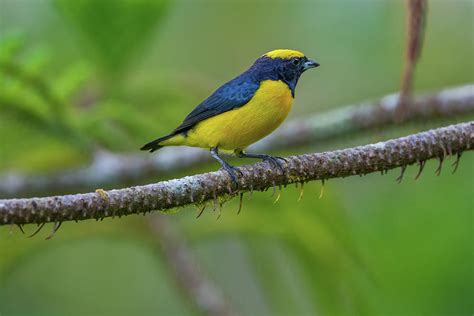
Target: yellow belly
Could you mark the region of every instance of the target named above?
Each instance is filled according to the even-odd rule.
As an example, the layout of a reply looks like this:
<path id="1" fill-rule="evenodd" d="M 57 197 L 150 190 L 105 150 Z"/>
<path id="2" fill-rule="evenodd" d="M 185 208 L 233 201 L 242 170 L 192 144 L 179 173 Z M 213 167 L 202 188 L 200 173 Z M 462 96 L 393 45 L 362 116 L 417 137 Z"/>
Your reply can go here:
<path id="1" fill-rule="evenodd" d="M 261 83 L 253 98 L 246 104 L 240 108 L 229 111 L 205 120 L 199 123 L 192 129 L 188 132 L 186 137 L 181 136 L 175 140 L 183 145 L 197 147 L 209 148 L 214 147 L 225 150 L 242 150 L 251 144 L 266 136 L 276 129 L 284 120 L 292 108 L 293 98 L 288 85 L 281 81 L 266 80 Z"/>

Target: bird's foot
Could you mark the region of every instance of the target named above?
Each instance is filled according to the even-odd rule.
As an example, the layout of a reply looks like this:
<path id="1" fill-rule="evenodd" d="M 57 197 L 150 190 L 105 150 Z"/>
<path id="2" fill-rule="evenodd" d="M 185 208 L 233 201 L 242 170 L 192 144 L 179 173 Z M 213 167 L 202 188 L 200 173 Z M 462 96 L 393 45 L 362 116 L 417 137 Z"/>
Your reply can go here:
<path id="1" fill-rule="evenodd" d="M 234 183 L 237 190 L 239 189 L 239 186 L 237 178 L 236 172 L 240 173 L 242 176 L 242 172 L 239 169 L 234 167 L 230 165 L 225 161 L 218 155 L 218 148 L 216 147 L 212 147 L 211 149 L 211 153 L 212 157 L 219 161 L 222 167 L 221 169 L 224 169 L 230 176 L 233 183 Z"/>
<path id="2" fill-rule="evenodd" d="M 288 162 L 287 159 L 283 158 L 284 157 L 266 155 L 262 155 L 261 157 L 263 161 L 267 161 L 278 168 L 283 172 L 281 173 L 285 173 L 285 169 L 281 161 L 283 161 L 286 163 Z"/>
<path id="3" fill-rule="evenodd" d="M 238 172 L 241 176 L 242 175 L 242 171 L 241 170 L 228 164 L 224 164 L 220 169 L 221 170 L 225 170 L 229 175 L 230 176 L 233 183 L 238 190 L 239 187 L 237 175 Z"/>

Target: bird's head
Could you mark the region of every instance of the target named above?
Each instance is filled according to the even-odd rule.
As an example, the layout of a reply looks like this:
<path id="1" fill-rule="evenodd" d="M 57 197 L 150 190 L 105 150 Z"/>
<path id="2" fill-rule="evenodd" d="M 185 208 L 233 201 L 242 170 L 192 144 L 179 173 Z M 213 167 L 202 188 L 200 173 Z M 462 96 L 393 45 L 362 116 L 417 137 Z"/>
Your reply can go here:
<path id="1" fill-rule="evenodd" d="M 287 71 L 292 72 L 298 73 L 300 75 L 305 71 L 312 68 L 318 67 L 320 65 L 316 61 L 309 59 L 301 52 L 295 50 L 285 49 L 278 49 L 269 52 L 263 55 L 259 60 L 275 64 Z"/>
<path id="2" fill-rule="evenodd" d="M 273 79 L 279 79 L 285 81 L 289 86 L 293 93 L 299 78 L 303 72 L 309 69 L 314 68 L 319 66 L 319 63 L 306 57 L 303 53 L 295 50 L 285 49 L 277 49 L 267 53 L 258 58 L 252 67 L 255 72 L 258 73 L 264 77 L 273 76 Z"/>

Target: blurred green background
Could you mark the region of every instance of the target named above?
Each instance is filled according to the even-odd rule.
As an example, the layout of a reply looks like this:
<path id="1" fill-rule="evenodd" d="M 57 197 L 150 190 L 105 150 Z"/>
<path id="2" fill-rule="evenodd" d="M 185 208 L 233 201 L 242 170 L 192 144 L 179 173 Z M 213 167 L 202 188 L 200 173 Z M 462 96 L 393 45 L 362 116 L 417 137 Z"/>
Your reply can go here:
<path id="1" fill-rule="evenodd" d="M 305 74 L 299 84 L 292 117 L 328 110 L 345 104 L 372 99 L 398 90 L 404 53 L 405 9 L 403 1 L 227 1 L 79 0 L 0 0 L 0 171 L 46 172 L 88 165 L 96 148 L 135 153 L 142 144 L 172 129 L 196 105 L 214 89 L 248 67 L 259 55 L 276 48 L 297 48 L 321 63 L 321 67 Z M 403 183 L 397 184 L 398 169 L 382 177 L 378 174 L 328 181 L 323 198 L 318 199 L 321 183 L 307 183 L 304 198 L 298 203 L 299 189 L 292 187 L 284 189 L 277 204 L 271 192 L 255 193 L 250 201 L 246 195 L 242 212 L 237 216 L 238 200 L 225 204 L 219 221 L 209 210 L 197 221 L 195 208 L 167 216 L 188 243 L 209 279 L 219 287 L 239 315 L 473 315 L 474 307 L 473 197 L 474 159 L 469 152 L 462 159 L 458 172 L 452 175 L 447 163 L 440 177 L 433 175 L 438 163 L 429 161 L 419 181 L 413 181 L 416 167 L 410 167 Z M 0 227 L 0 315 L 199 315 L 179 290 L 149 231 L 148 216 L 64 224 L 52 240 L 45 241 L 49 227 L 30 240 L 15 227 Z M 416 71 L 415 90 L 419 93 L 474 81 L 474 5 L 472 1 L 438 1 L 430 1 L 424 49 Z M 435 126 L 429 122 L 349 137 L 330 143 L 311 145 L 278 153 L 282 155 L 339 148 L 401 136 Z M 215 163 L 167 176 L 166 178 L 217 169 Z M 154 176 L 139 183 L 158 181 L 164 177 Z"/>

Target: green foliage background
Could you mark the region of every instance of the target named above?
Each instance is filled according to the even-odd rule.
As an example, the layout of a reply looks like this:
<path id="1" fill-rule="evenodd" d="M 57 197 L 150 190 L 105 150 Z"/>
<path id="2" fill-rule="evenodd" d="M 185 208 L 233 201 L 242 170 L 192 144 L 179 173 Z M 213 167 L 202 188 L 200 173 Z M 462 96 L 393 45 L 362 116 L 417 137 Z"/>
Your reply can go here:
<path id="1" fill-rule="evenodd" d="M 300 49 L 323 65 L 315 71 L 306 73 L 299 84 L 292 118 L 398 91 L 404 45 L 404 6 L 401 1 L 210 1 L 206 2 L 138 0 L 134 1 L 0 0 L 0 171 L 46 172 L 88 164 L 95 148 L 134 153 L 142 144 L 174 128 L 181 118 L 216 87 L 245 69 L 256 57 L 272 49 L 285 47 Z M 441 177 L 434 176 L 435 162 L 429 162 L 420 180 L 413 181 L 415 167 L 410 167 L 403 183 L 396 184 L 397 172 L 328 181 L 323 198 L 318 200 L 321 183 L 306 184 L 303 201 L 298 202 L 299 188 L 284 188 L 277 204 L 269 192 L 254 194 L 252 200 L 245 199 L 242 213 L 237 217 L 237 200 L 225 204 L 220 219 L 209 210 L 197 221 L 194 208 L 168 216 L 176 224 L 210 278 L 221 288 L 237 311 L 245 315 L 468 315 L 474 312 L 473 232 L 473 156 L 467 153 L 457 173 L 451 176 L 447 163 Z M 66 223 L 50 242 L 42 239 L 48 232 L 29 240 L 13 228 L 0 228 L 0 315 L 197 315 L 174 284 L 150 234 L 145 217 L 132 217 L 98 222 Z M 430 1 L 425 46 L 417 69 L 415 87 L 417 91 L 433 90 L 474 81 L 473 1 L 437 1 Z M 340 148 L 404 135 L 435 126 L 427 123 L 346 138 L 329 144 L 317 144 L 278 154 L 288 154 Z M 214 163 L 189 172 L 200 172 L 218 168 Z M 142 183 L 161 180 L 157 176 Z"/>

